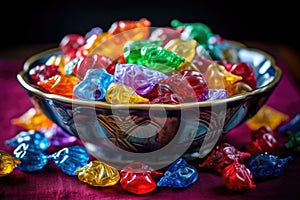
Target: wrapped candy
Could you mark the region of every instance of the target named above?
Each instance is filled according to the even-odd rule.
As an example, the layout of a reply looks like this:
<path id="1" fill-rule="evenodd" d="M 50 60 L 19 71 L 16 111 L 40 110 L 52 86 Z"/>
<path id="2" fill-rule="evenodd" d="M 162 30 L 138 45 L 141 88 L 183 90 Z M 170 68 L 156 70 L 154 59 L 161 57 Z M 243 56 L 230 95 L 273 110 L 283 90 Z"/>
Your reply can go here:
<path id="1" fill-rule="evenodd" d="M 137 94 L 140 95 L 144 95 L 150 92 L 159 81 L 163 80 L 168 78 L 168 76 L 158 71 L 153 70 L 146 67 L 134 64 L 117 64 L 116 66 L 114 75 L 116 82 L 126 85 L 134 89 Z"/>
<path id="2" fill-rule="evenodd" d="M 104 99 L 107 92 L 107 90 L 111 83 L 113 83 L 115 80 L 114 76 L 108 73 L 105 69 L 101 68 L 98 68 L 94 69 L 89 69 L 85 75 L 84 79 L 77 84 L 74 88 L 74 94 L 76 98 L 84 100 L 100 100 Z"/>
<path id="3" fill-rule="evenodd" d="M 15 158 L 7 152 L 3 150 L 0 150 L 0 177 L 5 176 L 9 174 L 15 169 L 17 164 L 21 164 L 21 161 Z"/>
<path id="4" fill-rule="evenodd" d="M 243 164 L 239 163 L 237 158 L 235 158 L 233 162 L 223 169 L 222 174 L 222 178 L 224 185 L 228 188 L 232 190 L 239 191 L 243 191 L 256 188 L 256 186 L 254 183 L 254 177 L 251 171 Z"/>
<path id="5" fill-rule="evenodd" d="M 275 135 L 273 131 L 267 126 L 263 126 L 258 129 L 254 131 L 252 131 L 252 141 L 248 143 L 246 147 L 246 151 L 250 153 L 251 155 L 255 155 L 259 153 L 263 153 L 265 152 L 272 153 L 279 148 L 279 143 L 275 137 Z"/>
<path id="6" fill-rule="evenodd" d="M 37 131 L 31 130 L 27 131 L 22 131 L 19 133 L 14 137 L 5 141 L 5 144 L 9 146 L 13 146 L 16 147 L 22 143 L 28 144 L 29 145 L 34 149 L 44 151 L 50 146 L 50 142 L 46 136 L 45 138 L 45 135 Z"/>
<path id="7" fill-rule="evenodd" d="M 11 120 L 11 122 L 13 125 L 17 125 L 22 127 L 28 130 L 33 130 L 37 131 L 42 128 L 49 128 L 54 124 L 51 120 L 47 118 L 48 117 L 37 108 L 33 107 L 31 108 L 30 108 L 24 113 L 20 116 Z"/>
<path id="8" fill-rule="evenodd" d="M 105 96 L 106 101 L 112 104 L 130 104 L 143 103 L 147 103 L 149 100 L 137 94 L 132 88 L 122 84 L 120 83 L 114 82 L 110 84 L 110 85 Z"/>
<path id="9" fill-rule="evenodd" d="M 269 106 L 265 105 L 260 108 L 260 109 L 255 115 L 246 122 L 247 126 L 252 130 L 256 130 L 263 126 L 267 126 L 271 128 L 271 130 L 275 130 L 281 123 L 288 120 L 289 118 L 289 116 Z"/>
<path id="10" fill-rule="evenodd" d="M 154 179 L 155 179 L 163 175 L 164 174 L 153 169 L 147 165 L 141 162 L 132 162 L 123 168 L 120 172 L 120 183 L 123 188 L 128 191 L 137 194 L 143 194 L 148 193 L 152 191 L 156 188 L 156 185 Z"/>
<path id="11" fill-rule="evenodd" d="M 188 164 L 183 158 L 179 158 L 179 159 L 175 161 L 172 165 L 170 165 L 158 182 L 156 187 L 162 187 L 181 188 L 185 188 L 192 184 L 196 182 L 198 178 L 198 173 L 197 169 L 193 166 Z"/>
<path id="12" fill-rule="evenodd" d="M 52 154 L 47 155 L 43 152 L 35 149 L 31 147 L 31 145 L 25 143 L 21 143 L 21 144 L 17 146 L 13 152 L 14 157 L 22 162 L 16 166 L 22 171 L 27 172 L 31 172 L 35 171 L 40 170 L 47 164 L 49 160 L 53 161 L 55 165 L 61 169 L 61 171 L 69 175 L 76 175 L 74 171 L 86 165 L 89 159 L 89 155 L 84 147 L 78 145 L 66 147 Z"/>
<path id="13" fill-rule="evenodd" d="M 199 167 L 204 167 L 210 169 L 214 169 L 217 173 L 222 173 L 223 169 L 230 164 L 236 159 L 241 162 L 245 159 L 250 157 L 251 155 L 250 153 L 246 152 L 242 152 L 236 149 L 235 147 L 228 143 L 223 143 L 221 144 L 216 146 L 212 151 L 207 157 L 202 164 L 199 164 Z"/>
<path id="14" fill-rule="evenodd" d="M 75 174 L 78 174 L 78 179 L 93 186 L 98 186 L 103 187 L 112 186 L 118 183 L 120 176 L 118 170 L 104 163 L 97 160 L 92 160 L 94 161 L 91 161 L 86 165 L 75 171 Z"/>
<path id="15" fill-rule="evenodd" d="M 262 153 L 252 156 L 249 161 L 247 165 L 248 169 L 251 171 L 255 178 L 264 179 L 275 177 L 277 177 L 283 174 L 285 165 L 294 158 L 291 156 L 282 159 L 277 156 L 264 152 L 266 153 Z"/>

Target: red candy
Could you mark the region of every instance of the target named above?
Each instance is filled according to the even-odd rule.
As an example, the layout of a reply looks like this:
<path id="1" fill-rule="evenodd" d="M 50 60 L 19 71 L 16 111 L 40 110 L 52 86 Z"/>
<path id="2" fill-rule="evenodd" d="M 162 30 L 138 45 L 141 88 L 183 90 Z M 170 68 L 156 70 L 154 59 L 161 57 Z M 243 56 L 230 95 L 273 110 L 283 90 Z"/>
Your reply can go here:
<path id="1" fill-rule="evenodd" d="M 148 166 L 141 162 L 133 162 L 123 168 L 120 172 L 120 183 L 123 188 L 128 191 L 137 194 L 143 194 L 148 193 L 152 191 L 156 188 L 156 185 L 153 179 L 155 179 L 163 175 L 163 173 L 156 171 Z"/>
<path id="2" fill-rule="evenodd" d="M 201 167 L 205 167 L 210 169 L 214 169 L 217 173 L 222 173 L 223 169 L 230 164 L 233 163 L 234 159 L 236 159 L 241 162 L 246 158 L 250 157 L 252 155 L 251 154 L 246 152 L 242 152 L 238 150 L 233 146 L 227 143 L 223 143 L 223 144 L 216 146 L 208 156 L 203 163 L 198 166 Z"/>
<path id="3" fill-rule="evenodd" d="M 30 69 L 29 73 L 30 81 L 35 84 L 40 81 L 44 81 L 49 78 L 55 75 L 61 75 L 60 68 L 59 66 L 55 65 L 50 65 L 40 64 L 34 67 L 35 68 Z"/>
<path id="4" fill-rule="evenodd" d="M 252 141 L 247 144 L 246 151 L 250 153 L 251 155 L 255 155 L 261 153 L 267 152 L 269 153 L 273 153 L 279 146 L 279 142 L 276 140 L 274 132 L 272 131 L 270 127 L 266 126 L 262 126 L 262 127 L 252 132 Z"/>
<path id="5" fill-rule="evenodd" d="M 77 64 L 73 70 L 74 74 L 76 74 L 77 77 L 82 80 L 89 69 L 102 68 L 106 69 L 107 68 L 113 63 L 112 59 L 108 57 L 99 55 L 97 54 L 93 54 L 93 55 L 85 57 L 81 62 Z"/>
<path id="6" fill-rule="evenodd" d="M 179 73 L 177 73 L 162 81 L 163 82 L 169 84 L 173 92 L 174 93 L 178 95 L 182 98 L 184 102 L 197 102 L 197 98 L 202 95 L 206 96 L 207 95 L 204 95 L 208 93 L 208 89 L 206 77 L 201 73 L 197 71 L 189 70 L 184 70 Z"/>
<path id="7" fill-rule="evenodd" d="M 255 75 L 253 67 L 249 64 L 245 62 L 242 62 L 235 64 L 230 67 L 229 66 L 227 63 L 227 67 L 229 67 L 229 69 L 228 71 L 234 74 L 242 77 L 243 78 L 242 81 L 243 82 L 247 84 L 253 89 L 255 89 L 257 84 L 256 75 Z"/>
<path id="8" fill-rule="evenodd" d="M 59 45 L 59 47 L 63 54 L 67 57 L 69 57 L 69 61 L 70 60 L 74 58 L 75 58 L 77 50 L 83 45 L 84 45 L 86 41 L 84 37 L 78 34 L 66 34 L 68 35 L 64 36 Z"/>
<path id="9" fill-rule="evenodd" d="M 222 172 L 222 178 L 224 185 L 228 188 L 232 190 L 239 191 L 244 191 L 250 189 L 254 189 L 257 187 L 254 183 L 254 177 L 252 173 L 244 164 L 240 164 L 237 159 L 234 159 L 234 162 L 226 167 Z"/>
<path id="10" fill-rule="evenodd" d="M 151 101 L 158 97 L 168 96 L 169 95 L 173 94 L 173 92 L 169 85 L 165 83 L 159 82 L 159 83 L 155 85 L 153 89 L 148 93 L 142 96 L 145 98 L 149 99 Z"/>

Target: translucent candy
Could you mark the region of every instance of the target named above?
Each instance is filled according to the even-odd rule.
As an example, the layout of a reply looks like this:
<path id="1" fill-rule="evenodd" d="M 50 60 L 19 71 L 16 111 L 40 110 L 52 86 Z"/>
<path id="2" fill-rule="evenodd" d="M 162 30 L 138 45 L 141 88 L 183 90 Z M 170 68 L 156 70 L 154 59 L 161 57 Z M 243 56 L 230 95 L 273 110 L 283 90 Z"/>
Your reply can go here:
<path id="1" fill-rule="evenodd" d="M 79 82 L 79 79 L 77 77 L 71 76 L 67 76 L 55 75 L 44 81 L 38 82 L 38 86 L 44 90 L 44 91 L 49 93 L 56 94 L 66 97 L 68 97 L 72 98 L 73 96 L 73 89 L 75 85 Z"/>
<path id="2" fill-rule="evenodd" d="M 177 38 L 169 41 L 164 47 L 164 48 L 169 50 L 173 52 L 186 59 L 186 61 L 191 62 L 195 55 L 197 43 L 196 40 L 184 40 Z"/>
<path id="3" fill-rule="evenodd" d="M 63 54 L 71 59 L 73 59 L 78 48 L 85 44 L 86 40 L 85 37 L 82 36 L 78 34 L 66 34 L 62 39 L 59 45 L 59 48 Z"/>
<path id="4" fill-rule="evenodd" d="M 2 150 L 0 150 L 0 177 L 2 177 L 7 175 L 11 173 L 15 169 L 17 164 L 21 164 L 21 161 L 15 158 L 7 152 Z"/>
<path id="5" fill-rule="evenodd" d="M 88 153 L 85 148 L 81 146 L 75 145 L 76 146 L 72 146 L 66 147 L 53 154 L 49 155 L 49 158 L 52 159 L 57 166 L 60 167 L 63 172 L 69 175 L 76 175 L 75 171 L 87 164 L 90 158 Z"/>
<path id="6" fill-rule="evenodd" d="M 40 64 L 34 67 L 29 70 L 29 79 L 33 84 L 37 84 L 37 82 L 46 80 L 47 79 L 55 75 L 61 75 L 60 68 L 59 66 L 55 65 L 50 65 Z"/>
<path id="7" fill-rule="evenodd" d="M 103 33 L 103 29 L 100 27 L 93 27 L 92 29 L 85 34 L 85 39 L 87 39 L 94 35 L 97 35 Z"/>
<path id="8" fill-rule="evenodd" d="M 294 158 L 291 156 L 282 159 L 275 155 L 270 154 L 266 152 L 262 153 L 252 156 L 248 162 L 247 166 L 254 176 L 255 178 L 262 179 L 277 177 L 283 174 L 285 165 Z"/>
<path id="9" fill-rule="evenodd" d="M 213 36 L 213 34 L 210 28 L 206 25 L 202 23 L 185 23 L 181 22 L 178 20 L 175 19 L 171 21 L 171 26 L 175 28 L 178 28 L 183 27 L 184 29 L 181 35 L 181 39 L 188 40 L 193 39 L 197 41 L 199 45 L 200 44 L 207 44 L 208 41 L 211 36 Z"/>
<path id="10" fill-rule="evenodd" d="M 228 188 L 232 190 L 239 191 L 245 191 L 250 189 L 254 189 L 257 187 L 254 183 L 254 177 L 252 173 L 244 164 L 240 164 L 237 159 L 234 159 L 234 162 L 228 165 L 222 172 L 222 178 L 224 185 Z"/>
<path id="11" fill-rule="evenodd" d="M 84 100 L 100 100 L 104 99 L 107 92 L 107 90 L 111 83 L 115 82 L 114 76 L 108 73 L 105 69 L 101 68 L 97 68 L 95 69 L 89 69 L 86 74 L 83 80 L 78 83 L 74 88 L 74 94 L 76 98 Z"/>
<path id="12" fill-rule="evenodd" d="M 184 30 L 177 29 L 170 27 L 159 27 L 152 31 L 150 36 L 149 39 L 150 41 L 161 40 L 161 45 L 164 46 L 171 40 L 176 38 L 180 38 L 181 32 Z"/>
<path id="13" fill-rule="evenodd" d="M 52 65 L 59 66 L 61 74 L 61 75 L 65 75 L 64 72 L 65 72 L 64 70 L 65 64 L 69 62 L 69 61 L 73 59 L 63 55 L 54 55 L 50 57 L 45 63 L 45 65 L 49 66 Z"/>
<path id="14" fill-rule="evenodd" d="M 78 174 L 78 179 L 81 181 L 93 186 L 98 186 L 103 187 L 112 186 L 118 183 L 120 178 L 120 176 L 119 171 L 115 168 L 97 160 L 92 160 L 94 161 L 91 161 L 86 165 L 75 171 L 76 174 Z"/>
<path id="15" fill-rule="evenodd" d="M 252 66 L 248 63 L 244 62 L 240 62 L 236 64 L 233 64 L 230 68 L 229 72 L 230 72 L 238 76 L 240 76 L 243 78 L 242 81 L 243 82 L 250 86 L 253 89 L 255 89 L 257 85 L 257 83 L 256 76 L 254 71 L 253 66 Z"/>
<path id="16" fill-rule="evenodd" d="M 183 158 L 180 158 L 177 160 L 171 165 L 168 168 L 157 184 L 157 187 L 162 187 L 181 188 L 185 188 L 192 184 L 196 182 L 198 178 L 198 173 L 197 169 L 193 166 L 188 164 Z"/>
<path id="17" fill-rule="evenodd" d="M 274 130 L 283 122 L 288 120 L 289 118 L 289 116 L 269 106 L 265 105 L 260 108 L 260 109 L 253 117 L 249 119 L 246 123 L 251 130 L 256 130 L 263 126 L 268 126 L 273 130 Z"/>
<path id="18" fill-rule="evenodd" d="M 149 101 L 148 99 L 141 96 L 136 93 L 132 88 L 120 83 L 114 82 L 109 86 L 105 97 L 106 101 L 112 104 L 130 104 L 145 103 Z"/>
<path id="19" fill-rule="evenodd" d="M 130 87 L 134 89 L 136 93 L 140 95 L 144 95 L 150 92 L 159 81 L 163 80 L 168 78 L 168 76 L 158 71 L 153 70 L 146 67 L 133 64 L 117 64 L 116 67 L 114 76 L 116 81 L 116 82 L 121 83 Z"/>
<path id="20" fill-rule="evenodd" d="M 32 130 L 28 130 L 30 131 L 22 131 L 20 132 L 14 137 L 5 141 L 5 144 L 9 146 L 13 146 L 16 147 L 22 143 L 25 143 L 31 146 L 31 148 L 38 150 L 44 151 L 45 150 L 50 146 L 50 142 L 48 138 L 43 134 L 40 132 Z"/>
<path id="21" fill-rule="evenodd" d="M 150 68 L 151 69 L 159 71 L 163 73 L 167 73 L 178 68 L 182 65 L 185 65 L 186 60 L 175 53 L 160 46 L 159 46 L 152 42 L 148 42 L 139 41 L 135 42 L 128 42 L 124 47 L 124 57 L 127 62 L 131 64 L 136 64 L 145 66 Z M 142 44 L 145 46 L 141 47 L 141 45 Z M 148 45 L 144 45 L 144 43 L 146 44 Z"/>
<path id="22" fill-rule="evenodd" d="M 47 117 L 47 116 L 38 109 L 34 107 L 30 108 L 24 113 L 20 116 L 11 120 L 11 122 L 13 125 L 17 125 L 22 127 L 28 130 L 33 130 L 37 131 L 42 128 L 50 128 L 54 123 L 50 120 Z"/>
<path id="23" fill-rule="evenodd" d="M 156 186 L 154 179 L 162 175 L 163 174 L 157 171 L 156 171 L 147 165 L 141 162 L 132 162 L 123 168 L 120 172 L 120 183 L 123 188 L 128 191 L 137 194 L 143 194 L 148 193 L 154 190 L 155 190 Z"/>
<path id="24" fill-rule="evenodd" d="M 229 94 L 228 96 L 228 92 L 224 89 L 209 89 L 208 91 L 208 95 L 207 100 L 212 100 L 221 99 L 228 98 Z"/>

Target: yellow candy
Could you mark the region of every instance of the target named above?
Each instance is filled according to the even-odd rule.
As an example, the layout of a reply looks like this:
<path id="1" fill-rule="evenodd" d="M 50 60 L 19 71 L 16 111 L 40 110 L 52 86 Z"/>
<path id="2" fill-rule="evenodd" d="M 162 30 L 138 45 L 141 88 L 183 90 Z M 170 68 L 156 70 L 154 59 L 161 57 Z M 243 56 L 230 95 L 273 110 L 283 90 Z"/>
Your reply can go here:
<path id="1" fill-rule="evenodd" d="M 195 51 L 197 43 L 196 40 L 184 40 L 177 38 L 169 41 L 164 47 L 164 48 L 169 50 L 173 52 L 186 59 L 186 61 L 191 62 L 195 55 Z"/>
<path id="2" fill-rule="evenodd" d="M 263 126 L 268 126 L 273 130 L 274 130 L 283 122 L 288 120 L 289 118 L 289 116 L 283 113 L 282 113 L 271 107 L 264 105 L 253 117 L 246 122 L 248 126 L 251 130 L 256 130 Z"/>
<path id="3" fill-rule="evenodd" d="M 28 130 L 36 130 L 36 131 L 42 128 L 50 128 L 53 124 L 53 122 L 47 118 L 47 116 L 42 113 L 39 109 L 33 108 L 29 108 L 24 114 L 17 118 L 13 118 L 11 121 L 12 124 L 17 125 L 23 127 Z"/>
<path id="4" fill-rule="evenodd" d="M 149 101 L 148 99 L 141 96 L 136 93 L 132 88 L 122 84 L 116 82 L 112 82 L 114 83 L 111 83 L 108 89 L 105 97 L 106 101 L 112 104 L 130 104 L 145 103 Z"/>
<path id="5" fill-rule="evenodd" d="M 226 89 L 226 92 L 227 90 L 229 96 L 235 95 L 234 94 L 234 84 L 239 81 L 243 79 L 241 78 L 243 77 L 235 75 L 227 71 L 224 66 L 217 64 L 212 64 L 208 66 L 208 67 L 205 74 L 208 82 L 208 88 L 211 89 Z"/>
<path id="6" fill-rule="evenodd" d="M 1 150 L 0 151 L 0 177 L 5 176 L 9 174 L 13 171 L 16 166 L 16 164 L 21 164 L 21 161 L 15 158 L 5 151 Z"/>
<path id="7" fill-rule="evenodd" d="M 119 182 L 120 176 L 118 170 L 102 162 L 95 160 L 94 160 L 85 166 L 75 171 L 75 174 L 78 174 L 78 177 L 80 181 L 87 183 L 94 186 L 99 186 L 103 187 L 112 186 Z"/>

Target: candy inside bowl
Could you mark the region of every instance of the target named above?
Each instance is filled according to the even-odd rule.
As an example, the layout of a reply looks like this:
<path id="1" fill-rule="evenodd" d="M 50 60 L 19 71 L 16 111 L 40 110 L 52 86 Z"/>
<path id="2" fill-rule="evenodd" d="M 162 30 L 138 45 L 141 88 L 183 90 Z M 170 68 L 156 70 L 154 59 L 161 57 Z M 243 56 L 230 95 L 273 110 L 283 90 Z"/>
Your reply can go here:
<path id="1" fill-rule="evenodd" d="M 222 135 L 244 122 L 255 114 L 268 99 L 279 82 L 282 76 L 281 71 L 275 64 L 271 56 L 262 51 L 245 47 L 236 42 L 224 40 L 216 35 L 211 35 L 206 26 L 199 31 L 177 21 L 173 23 L 178 27 L 164 29 L 158 28 L 150 28 L 149 21 L 142 19 L 138 21 L 124 21 L 132 26 L 127 30 L 119 30 L 120 26 L 116 23 L 108 32 L 89 34 L 89 38 L 94 37 L 100 39 L 95 47 L 87 49 L 88 39 L 74 35 L 70 35 L 62 40 L 60 48 L 48 50 L 32 56 L 24 63 L 24 70 L 19 73 L 17 77 L 20 83 L 28 93 L 35 105 L 45 113 L 47 117 L 69 133 L 78 137 L 84 144 L 89 153 L 97 159 L 112 165 L 120 169 L 128 163 L 136 161 L 143 162 L 157 169 L 164 167 L 181 157 L 188 159 L 203 158 L 209 153 Z M 105 86 L 105 80 L 100 83 L 105 90 L 96 90 L 89 96 L 84 89 L 76 90 L 77 85 L 87 77 L 87 69 L 79 69 L 73 66 L 95 66 L 100 53 L 105 56 L 111 55 L 113 62 L 99 68 L 105 69 L 104 73 L 106 77 L 111 77 L 108 72 L 116 77 L 115 69 L 125 66 L 131 60 L 137 60 L 144 65 L 152 61 L 152 70 L 162 68 L 167 77 L 173 77 L 184 71 L 188 72 L 170 81 L 160 80 L 152 85 L 151 92 L 157 83 L 162 83 L 160 92 L 171 85 L 175 92 L 164 96 L 158 100 L 149 100 L 151 95 L 141 95 L 134 93 L 127 94 L 128 88 L 119 91 L 114 79 Z M 226 96 L 219 93 L 219 97 L 215 97 L 215 90 L 210 87 L 212 79 L 207 72 L 208 66 L 214 65 L 225 70 L 225 66 L 236 65 L 244 62 L 251 66 L 255 77 L 255 88 L 239 86 L 235 88 L 231 87 L 232 79 L 239 76 L 226 77 L 217 81 L 224 83 L 223 79 L 228 82 L 219 91 L 226 91 Z M 180 52 L 175 53 L 170 50 L 166 51 L 166 45 L 176 48 L 167 42 L 165 37 L 158 44 L 156 39 L 161 36 L 168 36 L 195 44 L 193 51 L 187 51 L 187 56 L 194 55 L 190 58 L 178 56 Z M 43 80 L 36 81 L 32 75 L 37 66 L 51 68 L 55 72 Z M 193 85 L 188 79 L 182 79 L 190 73 L 200 74 L 197 84 Z M 163 62 L 169 62 L 168 67 L 173 65 L 175 59 L 182 61 L 176 68 L 166 70 L 162 66 Z M 137 67 L 130 71 L 126 70 L 123 76 L 132 75 L 132 80 L 127 84 L 132 84 L 137 74 Z M 191 85 L 197 88 L 201 82 L 200 96 L 195 90 L 187 92 L 185 88 Z M 92 78 L 83 88 L 90 88 L 94 83 L 94 73 L 90 73 Z M 202 58 L 196 61 L 201 64 L 193 62 L 193 58 L 198 55 Z M 50 82 L 54 92 L 45 89 Z M 198 34 L 192 39 L 195 32 L 201 35 L 201 40 L 197 41 Z M 77 94 L 84 94 L 90 98 L 83 99 Z M 150 50 L 143 46 L 150 41 Z M 107 36 L 117 30 L 116 36 Z M 73 77 L 66 81 L 63 76 Z M 216 48 L 213 44 L 224 44 Z M 57 75 L 58 70 L 65 75 Z M 219 59 L 216 62 L 211 56 Z M 239 77 L 236 82 L 243 80 Z M 63 86 L 56 86 L 63 82 Z M 116 48 L 107 48 L 111 45 Z M 158 48 L 160 51 L 151 51 Z M 186 52 L 186 47 L 181 52 Z M 150 74 L 158 74 L 152 71 Z M 203 80 L 208 81 L 203 84 Z M 207 86 L 207 90 L 202 89 Z"/>

